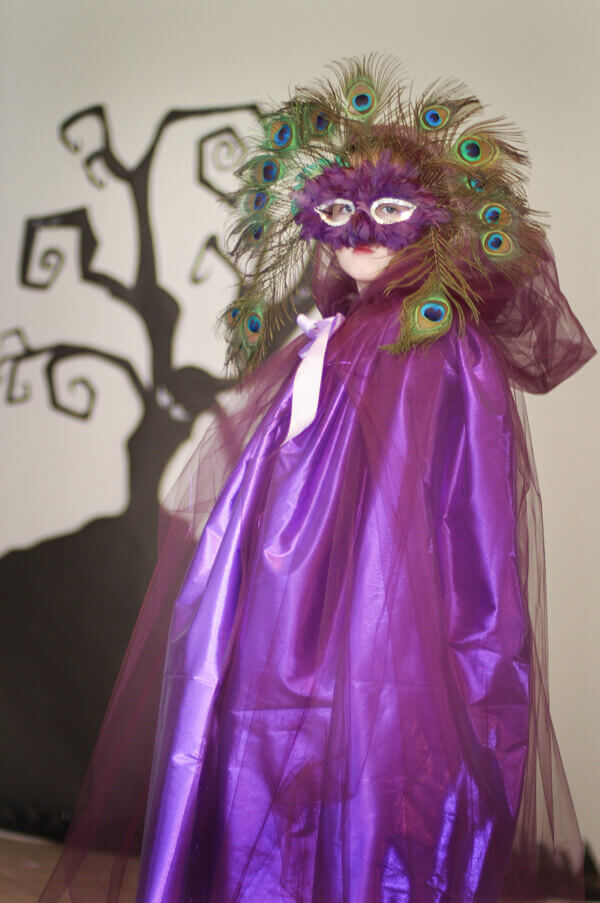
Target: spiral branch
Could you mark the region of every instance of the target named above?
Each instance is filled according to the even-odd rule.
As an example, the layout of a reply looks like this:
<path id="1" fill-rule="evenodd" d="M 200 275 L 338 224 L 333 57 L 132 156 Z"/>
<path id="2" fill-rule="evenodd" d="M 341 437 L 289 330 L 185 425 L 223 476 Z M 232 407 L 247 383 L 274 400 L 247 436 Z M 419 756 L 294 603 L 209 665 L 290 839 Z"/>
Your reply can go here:
<path id="1" fill-rule="evenodd" d="M 5 401 L 9 404 L 23 403 L 31 398 L 31 385 L 26 382 L 19 382 L 20 371 L 24 363 L 37 357 L 47 357 L 45 368 L 45 376 L 51 407 L 65 415 L 84 420 L 89 419 L 93 412 L 97 396 L 97 391 L 91 381 L 84 375 L 72 377 L 66 385 L 71 398 L 83 398 L 83 406 L 64 399 L 64 391 L 58 379 L 59 373 L 57 369 L 62 362 L 74 357 L 89 356 L 108 362 L 122 369 L 141 400 L 145 404 L 146 392 L 143 384 L 132 363 L 121 356 L 83 345 L 61 344 L 33 347 L 27 343 L 23 330 L 16 328 L 0 334 L 0 348 L 11 338 L 17 338 L 16 347 L 0 355 L 0 382 L 6 382 Z"/>
<path id="2" fill-rule="evenodd" d="M 108 170 L 118 179 L 130 182 L 132 178 L 132 170 L 123 165 L 113 152 L 106 112 L 103 105 L 96 105 L 84 109 L 67 118 L 59 127 L 59 135 L 62 142 L 69 151 L 75 155 L 79 155 L 84 152 L 83 141 L 75 136 L 77 126 L 87 119 L 92 119 L 99 123 L 101 128 L 101 138 L 99 146 L 92 148 L 85 157 L 82 164 L 87 177 L 95 187 L 104 187 L 104 182 L 98 179 L 93 170 L 93 164 L 100 160 L 104 162 Z"/>
<path id="3" fill-rule="evenodd" d="M 48 229 L 61 228 L 73 229 L 79 231 L 79 262 L 83 280 L 92 283 L 97 284 L 109 291 L 112 295 L 132 307 L 136 307 L 133 291 L 109 274 L 95 269 L 91 266 L 98 243 L 90 223 L 86 208 L 75 209 L 40 217 L 32 217 L 26 220 L 20 267 L 22 284 L 28 287 L 46 290 L 50 288 L 58 276 L 66 259 L 66 252 L 58 247 L 52 246 L 42 251 L 37 261 L 40 268 L 48 270 L 48 278 L 44 280 L 34 277 L 31 272 L 36 261 L 36 247 L 39 233 Z"/>

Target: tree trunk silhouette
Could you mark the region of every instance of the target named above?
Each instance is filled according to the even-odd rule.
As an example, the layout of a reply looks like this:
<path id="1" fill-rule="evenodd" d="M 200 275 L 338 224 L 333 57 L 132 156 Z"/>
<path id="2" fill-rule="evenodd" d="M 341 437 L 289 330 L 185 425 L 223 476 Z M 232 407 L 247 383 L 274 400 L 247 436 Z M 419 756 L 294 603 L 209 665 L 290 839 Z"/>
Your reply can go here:
<path id="1" fill-rule="evenodd" d="M 98 173 L 99 164 L 130 190 L 136 215 L 139 255 L 133 287 L 93 265 L 98 243 L 85 207 L 30 218 L 25 222 L 20 263 L 20 284 L 37 291 L 53 291 L 67 256 L 55 240 L 58 229 L 73 229 L 78 236 L 78 263 L 82 281 L 96 286 L 136 313 L 145 329 L 151 356 L 151 381 L 147 385 L 129 359 L 100 348 L 63 342 L 36 346 L 18 326 L 0 335 L 0 367 L 5 403 L 12 405 L 30 402 L 32 391 L 22 377 L 23 366 L 36 358 L 43 367 L 50 407 L 62 416 L 91 421 L 99 388 L 85 374 L 85 361 L 92 358 L 120 369 L 144 408 L 141 420 L 127 441 L 130 499 L 122 516 L 97 518 L 72 534 L 44 540 L 33 547 L 8 553 L 0 561 L 0 660 L 3 666 L 0 712 L 1 724 L 10 725 L 9 742 L 0 745 L 0 826 L 62 838 L 128 641 L 155 564 L 158 520 L 157 488 L 166 466 L 179 445 L 189 437 L 195 420 L 231 382 L 195 366 L 174 368 L 172 350 L 181 304 L 158 283 L 153 230 L 149 210 L 149 181 L 155 153 L 163 134 L 174 123 L 193 118 L 201 120 L 215 113 L 260 113 L 256 105 L 169 111 L 159 124 L 149 146 L 136 166 L 128 168 L 113 152 L 107 117 L 103 106 L 93 106 L 72 115 L 61 126 L 58 134 L 69 151 L 80 156 L 84 153 L 74 134 L 80 122 L 90 118 L 101 126 L 101 144 L 81 158 L 84 171 L 96 188 L 105 185 Z M 202 152 L 204 140 L 224 140 L 234 166 L 235 148 L 244 146 L 233 126 L 204 134 L 199 140 L 198 181 L 216 196 L 226 196 L 209 178 Z M 83 372 L 64 385 L 59 377 L 63 362 L 79 361 Z M 199 251 L 197 261 L 207 252 L 225 259 L 217 237 L 212 234 Z M 302 284 L 299 289 L 299 309 L 307 310 L 313 302 Z M 191 281 L 196 281 L 197 262 L 191 266 Z M 292 326 L 281 332 L 278 343 L 288 336 Z"/>

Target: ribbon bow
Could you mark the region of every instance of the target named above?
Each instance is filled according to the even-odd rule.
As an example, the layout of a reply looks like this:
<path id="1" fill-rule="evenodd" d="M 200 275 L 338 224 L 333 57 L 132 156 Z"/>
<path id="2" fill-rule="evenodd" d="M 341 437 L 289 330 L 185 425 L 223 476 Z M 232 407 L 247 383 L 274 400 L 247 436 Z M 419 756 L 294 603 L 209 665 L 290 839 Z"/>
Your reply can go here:
<path id="1" fill-rule="evenodd" d="M 344 314 L 338 313 L 332 316 L 313 322 L 303 314 L 298 314 L 296 321 L 299 327 L 312 341 L 300 349 L 299 355 L 302 359 L 295 373 L 292 390 L 292 399 L 290 421 L 287 435 L 282 444 L 284 444 L 302 432 L 313 420 L 317 411 L 324 362 L 327 344 L 330 337 L 345 319 Z"/>

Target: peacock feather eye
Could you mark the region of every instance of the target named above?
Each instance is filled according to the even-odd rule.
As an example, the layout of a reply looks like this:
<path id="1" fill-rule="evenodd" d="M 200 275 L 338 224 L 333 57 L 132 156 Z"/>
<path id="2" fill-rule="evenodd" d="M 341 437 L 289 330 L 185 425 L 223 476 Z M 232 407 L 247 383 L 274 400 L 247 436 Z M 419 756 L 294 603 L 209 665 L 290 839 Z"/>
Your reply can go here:
<path id="1" fill-rule="evenodd" d="M 511 215 L 507 208 L 500 204 L 488 204 L 480 210 L 479 216 L 482 221 L 490 225 L 499 227 L 506 226 L 511 220 Z"/>
<path id="2" fill-rule="evenodd" d="M 485 166 L 493 162 L 498 153 L 497 148 L 492 141 L 482 136 L 474 135 L 470 135 L 460 140 L 454 151 L 462 161 L 474 166 Z"/>
<path id="3" fill-rule="evenodd" d="M 238 319 L 240 315 L 240 307 L 236 305 L 228 309 L 227 314 L 227 320 L 230 325 L 234 325 Z"/>
<path id="4" fill-rule="evenodd" d="M 416 324 L 418 329 L 428 331 L 441 327 L 451 318 L 451 312 L 449 303 L 443 297 L 431 297 L 420 304 L 417 310 Z"/>
<path id="5" fill-rule="evenodd" d="M 418 346 L 424 347 L 440 338 L 448 332 L 451 326 L 453 317 L 451 305 L 441 288 L 431 288 L 425 293 L 412 296 L 405 300 L 400 310 L 400 335 L 395 346 L 402 353 Z"/>
<path id="6" fill-rule="evenodd" d="M 253 180 L 259 185 L 270 185 L 277 181 L 281 175 L 281 167 L 278 161 L 270 157 L 261 157 L 256 161 L 252 167 L 252 172 Z"/>
<path id="7" fill-rule="evenodd" d="M 318 110 L 314 110 L 311 114 L 310 118 L 313 131 L 319 134 L 324 134 L 328 132 L 331 126 L 331 122 L 327 116 L 322 112 Z"/>
<path id="8" fill-rule="evenodd" d="M 262 328 L 262 317 L 258 311 L 254 310 L 247 314 L 244 323 L 244 336 L 246 343 L 252 347 L 258 344 L 260 340 Z"/>
<path id="9" fill-rule="evenodd" d="M 271 199 L 269 194 L 267 191 L 260 189 L 260 190 L 253 192 L 246 197 L 244 205 L 247 212 L 251 213 L 255 213 L 260 211 L 267 207 Z"/>
<path id="10" fill-rule="evenodd" d="M 471 139 L 462 142 L 459 148 L 459 152 L 462 158 L 468 162 L 479 163 L 481 158 L 481 145 L 477 140 Z"/>
<path id="11" fill-rule="evenodd" d="M 427 130 L 436 130 L 446 125 L 450 116 L 450 112 L 448 108 L 444 106 L 432 106 L 424 109 L 420 116 L 420 125 Z"/>
<path id="12" fill-rule="evenodd" d="M 295 146 L 296 142 L 296 132 L 294 123 L 289 119 L 284 117 L 280 117 L 272 120 L 269 125 L 268 134 L 270 143 L 273 148 L 277 150 L 288 150 Z"/>
<path id="13" fill-rule="evenodd" d="M 485 252 L 492 256 L 505 256 L 509 254 L 513 251 L 514 245 L 512 240 L 504 231 L 489 231 L 483 237 L 482 242 Z"/>
<path id="14" fill-rule="evenodd" d="M 474 176 L 465 176 L 465 183 L 469 189 L 478 193 L 483 191 L 485 188 L 485 183 L 480 179 Z"/>
<path id="15" fill-rule="evenodd" d="M 270 223 L 255 217 L 245 222 L 242 233 L 241 240 L 241 247 L 247 252 L 250 247 L 260 244 L 265 237 Z"/>
<path id="16" fill-rule="evenodd" d="M 347 95 L 349 108 L 352 113 L 361 117 L 373 113 L 377 105 L 377 101 L 374 89 L 370 82 L 363 80 L 353 84 L 349 89 Z"/>
<path id="17" fill-rule="evenodd" d="M 302 133 L 301 140 L 302 144 L 308 143 L 315 138 L 331 134 L 333 123 L 328 114 L 320 107 L 312 103 L 308 103 L 302 112 Z"/>

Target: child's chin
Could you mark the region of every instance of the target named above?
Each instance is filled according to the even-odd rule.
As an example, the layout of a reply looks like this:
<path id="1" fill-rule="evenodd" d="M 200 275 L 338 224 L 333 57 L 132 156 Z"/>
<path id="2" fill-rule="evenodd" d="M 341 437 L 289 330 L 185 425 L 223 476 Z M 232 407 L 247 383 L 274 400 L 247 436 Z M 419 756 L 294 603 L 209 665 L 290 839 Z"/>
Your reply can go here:
<path id="1" fill-rule="evenodd" d="M 383 260 L 379 260 L 377 266 L 374 265 L 370 267 L 358 268 L 357 267 L 353 277 L 359 281 L 366 282 L 372 281 L 378 277 L 387 265 L 387 259 Z"/>

